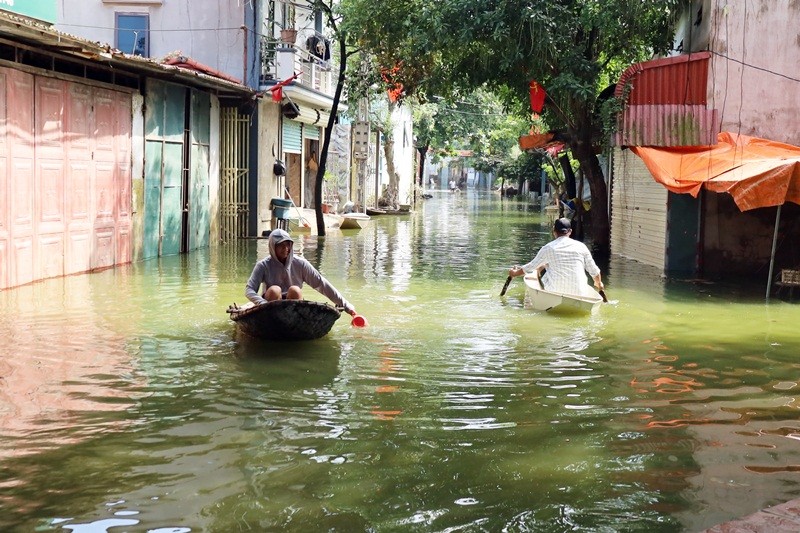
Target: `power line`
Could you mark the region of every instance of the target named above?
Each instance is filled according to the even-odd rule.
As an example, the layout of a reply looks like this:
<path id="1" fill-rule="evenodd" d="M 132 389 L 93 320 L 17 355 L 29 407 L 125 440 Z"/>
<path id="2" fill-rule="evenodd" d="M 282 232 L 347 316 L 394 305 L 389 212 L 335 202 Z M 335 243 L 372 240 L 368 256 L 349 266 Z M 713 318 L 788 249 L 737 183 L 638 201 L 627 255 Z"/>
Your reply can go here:
<path id="1" fill-rule="evenodd" d="M 795 78 L 785 74 L 771 70 L 766 68 L 751 64 L 739 59 L 733 58 L 725 54 L 711 50 L 708 51 L 714 55 L 750 68 L 764 72 L 795 82 L 800 82 L 800 78 Z"/>
<path id="2" fill-rule="evenodd" d="M 508 116 L 508 113 L 478 113 L 445 108 L 439 108 L 438 112 L 459 114 L 475 116 Z"/>

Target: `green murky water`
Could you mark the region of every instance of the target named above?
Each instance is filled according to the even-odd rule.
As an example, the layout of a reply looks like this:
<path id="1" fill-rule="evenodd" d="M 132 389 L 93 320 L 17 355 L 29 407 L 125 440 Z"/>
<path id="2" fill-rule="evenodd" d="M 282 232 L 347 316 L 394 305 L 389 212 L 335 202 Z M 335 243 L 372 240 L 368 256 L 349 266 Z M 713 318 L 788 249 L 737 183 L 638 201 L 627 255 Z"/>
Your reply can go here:
<path id="1" fill-rule="evenodd" d="M 586 318 L 536 314 L 524 308 L 522 282 L 514 280 L 505 299 L 498 296 L 510 264 L 524 262 L 549 238 L 547 222 L 536 209 L 488 195 L 442 193 L 410 216 L 376 218 L 361 232 L 334 232 L 322 241 L 299 237 L 303 252 L 369 319 L 369 329 L 352 329 L 344 316 L 323 340 L 297 344 L 270 343 L 239 337 L 224 311 L 231 302 L 244 303 L 243 287 L 255 260 L 266 253 L 266 241 L 252 241 L 88 275 L 48 281 L 0 293 L 0 531 L 132 531 L 696 531 L 800 496 L 800 421 L 797 414 L 800 306 L 778 301 L 766 307 L 761 285 L 748 288 L 663 281 L 652 268 L 616 259 L 605 269 L 608 298 L 619 301 Z"/>

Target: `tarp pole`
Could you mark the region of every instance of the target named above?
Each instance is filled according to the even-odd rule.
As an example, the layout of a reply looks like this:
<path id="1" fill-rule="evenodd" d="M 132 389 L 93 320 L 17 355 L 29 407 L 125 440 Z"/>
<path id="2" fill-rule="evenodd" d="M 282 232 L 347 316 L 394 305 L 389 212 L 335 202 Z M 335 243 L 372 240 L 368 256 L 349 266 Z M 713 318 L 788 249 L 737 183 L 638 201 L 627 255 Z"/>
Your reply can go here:
<path id="1" fill-rule="evenodd" d="M 775 255 L 776 253 L 777 238 L 782 205 L 779 205 L 776 213 L 776 217 L 773 237 L 769 271 L 766 293 L 766 302 L 769 303 L 773 276 Z"/>

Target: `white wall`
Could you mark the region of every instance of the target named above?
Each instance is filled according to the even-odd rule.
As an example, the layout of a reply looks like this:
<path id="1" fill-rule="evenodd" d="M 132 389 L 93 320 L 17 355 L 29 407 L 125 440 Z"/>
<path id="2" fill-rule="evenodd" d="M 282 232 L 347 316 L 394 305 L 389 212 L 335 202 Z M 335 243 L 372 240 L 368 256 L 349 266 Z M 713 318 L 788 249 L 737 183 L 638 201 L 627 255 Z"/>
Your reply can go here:
<path id="1" fill-rule="evenodd" d="M 241 27 L 245 23 L 244 12 L 245 2 L 241 0 L 187 0 L 183 1 L 157 0 L 58 0 L 57 30 L 115 46 L 115 13 L 148 13 L 150 22 L 150 58 L 160 58 L 177 51 L 186 56 L 240 80 L 244 80 L 244 31 Z"/>
<path id="2" fill-rule="evenodd" d="M 399 204 L 411 204 L 414 180 L 414 154 L 412 117 L 410 105 L 403 105 L 395 108 L 392 117 L 394 129 L 393 135 L 394 141 L 394 161 L 399 179 L 397 200 Z"/>

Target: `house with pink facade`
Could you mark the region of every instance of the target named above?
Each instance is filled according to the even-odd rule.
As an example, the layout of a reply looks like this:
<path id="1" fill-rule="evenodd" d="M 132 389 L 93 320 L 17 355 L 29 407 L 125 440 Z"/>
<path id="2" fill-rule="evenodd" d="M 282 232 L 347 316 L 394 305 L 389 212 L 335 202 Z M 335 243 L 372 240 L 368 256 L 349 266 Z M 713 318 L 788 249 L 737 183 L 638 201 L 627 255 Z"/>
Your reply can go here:
<path id="1" fill-rule="evenodd" d="M 739 159 L 744 144 L 733 144 L 728 168 L 743 181 L 726 188 L 714 183 L 732 178 L 730 173 L 720 177 L 710 170 L 702 179 L 715 180 L 686 193 L 679 187 L 668 188 L 658 180 L 634 147 L 645 147 L 682 157 L 679 148 L 695 147 L 694 152 L 717 145 L 721 133 L 731 134 L 729 138 L 744 140 L 751 137 L 800 147 L 800 50 L 795 23 L 800 15 L 800 6 L 793 2 L 694 0 L 686 5 L 677 28 L 673 55 L 630 66 L 621 76 L 615 91 L 625 101 L 611 156 L 611 253 L 655 267 L 667 275 L 715 279 L 736 276 L 756 276 L 765 282 L 771 272 L 800 266 L 800 208 L 783 189 L 794 187 L 790 171 L 781 182 L 769 182 L 770 175 L 742 175 L 746 168 Z M 749 195 L 747 204 L 736 200 L 732 192 Z M 685 171 L 679 160 L 675 180 L 681 180 Z M 793 158 L 792 149 L 771 160 Z"/>
<path id="2" fill-rule="evenodd" d="M 104 269 L 133 261 L 199 249 L 217 240 L 219 224 L 220 156 L 222 110 L 251 101 L 256 92 L 222 73 L 182 63 L 174 64 L 120 51 L 111 45 L 56 30 L 57 2 L 17 2 L 16 7 L 30 6 L 30 11 L 0 9 L 0 290 L 44 279 Z"/>

